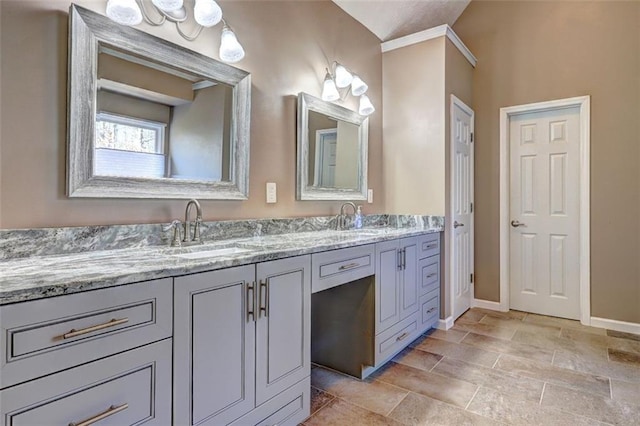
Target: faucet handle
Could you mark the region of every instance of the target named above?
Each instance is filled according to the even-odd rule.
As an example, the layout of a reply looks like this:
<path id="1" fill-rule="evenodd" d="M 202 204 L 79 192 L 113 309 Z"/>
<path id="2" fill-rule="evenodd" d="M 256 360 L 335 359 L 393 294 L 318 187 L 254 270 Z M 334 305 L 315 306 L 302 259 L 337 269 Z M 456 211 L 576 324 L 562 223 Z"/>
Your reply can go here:
<path id="1" fill-rule="evenodd" d="M 174 232 L 173 237 L 171 242 L 171 246 L 181 246 L 180 231 L 180 230 L 182 223 L 179 219 L 175 219 L 168 225 L 164 227 L 163 226 L 163 231 L 170 231 L 172 228 Z"/>

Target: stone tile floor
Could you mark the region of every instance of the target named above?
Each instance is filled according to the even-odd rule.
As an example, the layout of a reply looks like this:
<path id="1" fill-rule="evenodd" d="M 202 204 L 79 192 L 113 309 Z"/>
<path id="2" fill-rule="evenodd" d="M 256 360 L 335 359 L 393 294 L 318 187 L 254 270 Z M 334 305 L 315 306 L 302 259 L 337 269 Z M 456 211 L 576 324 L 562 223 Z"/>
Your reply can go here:
<path id="1" fill-rule="evenodd" d="M 458 319 L 452 329 L 447 331 L 433 330 L 420 337 L 379 371 L 366 380 L 361 381 L 319 366 L 312 367 L 311 415 L 303 425 L 485 425 L 504 424 L 525 425 L 640 425 L 640 336 L 584 326 L 575 321 L 513 311 L 503 313 L 473 308 Z"/>

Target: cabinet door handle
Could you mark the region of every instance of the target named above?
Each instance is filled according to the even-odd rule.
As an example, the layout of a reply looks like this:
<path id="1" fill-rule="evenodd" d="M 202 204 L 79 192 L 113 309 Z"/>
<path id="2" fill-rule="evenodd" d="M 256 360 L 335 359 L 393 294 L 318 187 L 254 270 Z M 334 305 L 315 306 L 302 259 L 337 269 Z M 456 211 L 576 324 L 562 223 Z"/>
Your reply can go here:
<path id="1" fill-rule="evenodd" d="M 433 244 L 428 244 L 425 248 L 425 250 L 429 250 L 432 249 L 437 248 L 438 243 L 431 243 Z"/>
<path id="2" fill-rule="evenodd" d="M 426 278 L 430 278 L 435 276 L 438 274 L 434 272 L 435 273 L 431 273 L 426 276 Z"/>
<path id="3" fill-rule="evenodd" d="M 78 422 L 73 422 L 69 423 L 69 426 L 89 426 L 99 421 L 116 414 L 128 408 L 128 404 L 126 403 L 119 406 L 114 406 L 113 404 L 110 408 L 103 412 L 93 416 L 85 420 Z"/>
<path id="4" fill-rule="evenodd" d="M 340 270 L 345 270 L 355 268 L 359 266 L 361 264 L 353 262 L 355 263 L 352 263 L 340 266 L 339 269 Z"/>
<path id="5" fill-rule="evenodd" d="M 426 311 L 427 314 L 433 312 L 436 308 L 437 307 L 433 307 L 429 309 Z"/>
<path id="6" fill-rule="evenodd" d="M 397 268 L 398 270 L 402 270 L 402 250 L 398 250 L 397 253 Z"/>
<path id="7" fill-rule="evenodd" d="M 246 295 L 247 299 L 247 321 L 255 321 L 255 308 L 256 304 L 255 291 L 255 281 L 247 285 Z"/>
<path id="8" fill-rule="evenodd" d="M 402 250 L 402 269 L 406 269 L 406 248 L 405 248 L 403 249 Z"/>
<path id="9" fill-rule="evenodd" d="M 405 339 L 408 335 L 408 334 L 409 333 L 405 332 L 403 333 L 395 339 L 397 340 L 395 341 L 400 341 Z"/>
<path id="10" fill-rule="evenodd" d="M 113 319 L 105 323 L 93 326 L 88 327 L 78 330 L 72 329 L 68 332 L 62 335 L 63 339 L 68 339 L 82 335 L 97 331 L 108 328 L 123 324 L 128 322 L 130 320 L 127 318 L 120 319 Z"/>
<path id="11" fill-rule="evenodd" d="M 260 312 L 264 313 L 264 317 L 268 317 L 269 311 L 269 281 L 267 277 L 264 282 L 260 279 L 260 291 L 259 289 L 260 295 Z M 265 288 L 264 295 L 264 307 L 263 304 L 263 293 L 262 289 Z"/>

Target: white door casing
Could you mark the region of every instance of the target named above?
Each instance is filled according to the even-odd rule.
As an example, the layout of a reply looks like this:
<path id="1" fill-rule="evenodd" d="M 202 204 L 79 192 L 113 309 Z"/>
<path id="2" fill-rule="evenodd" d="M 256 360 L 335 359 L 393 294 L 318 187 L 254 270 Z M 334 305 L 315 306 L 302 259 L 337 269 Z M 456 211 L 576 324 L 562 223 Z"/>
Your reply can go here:
<path id="1" fill-rule="evenodd" d="M 575 260 L 579 255 L 579 107 L 569 107 L 564 109 L 538 111 L 514 115 L 510 119 L 510 223 L 512 227 L 510 237 L 510 308 L 522 311 L 573 319 L 580 319 L 579 290 L 579 264 Z"/>
<path id="2" fill-rule="evenodd" d="M 470 308 L 473 295 L 474 251 L 474 220 L 473 213 L 474 191 L 474 144 L 472 139 L 474 123 L 474 111 L 457 98 L 451 94 L 451 112 L 450 116 L 451 128 L 451 225 L 450 252 L 451 256 L 450 265 L 452 315 L 454 320 Z"/>
<path id="3" fill-rule="evenodd" d="M 333 187 L 335 179 L 336 158 L 337 146 L 337 128 L 331 129 L 322 129 L 316 131 L 316 146 L 315 155 L 314 178 L 314 186 L 325 187 Z"/>
<path id="4" fill-rule="evenodd" d="M 511 308 L 542 312 L 551 315 L 578 318 L 587 326 L 590 322 L 590 276 L 589 189 L 590 97 L 585 96 L 503 108 L 500 111 L 500 309 L 505 311 Z M 526 226 L 511 226 L 511 220 L 522 223 Z"/>

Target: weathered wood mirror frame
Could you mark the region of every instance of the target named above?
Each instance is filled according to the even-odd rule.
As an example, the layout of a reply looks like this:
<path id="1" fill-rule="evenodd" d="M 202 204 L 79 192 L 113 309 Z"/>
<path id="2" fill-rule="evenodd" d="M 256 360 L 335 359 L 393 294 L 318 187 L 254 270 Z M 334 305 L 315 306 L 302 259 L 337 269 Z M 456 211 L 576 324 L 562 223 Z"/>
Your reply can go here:
<path id="1" fill-rule="evenodd" d="M 183 199 L 195 198 L 229 200 L 244 200 L 248 198 L 249 176 L 249 163 L 250 103 L 251 79 L 249 73 L 138 30 L 116 24 L 106 17 L 73 4 L 70 8 L 68 90 L 68 103 L 67 196 L 73 197 Z M 211 182 L 165 178 L 141 178 L 98 176 L 94 175 L 94 148 L 97 94 L 97 75 L 99 46 L 111 47 L 138 57 L 146 58 L 165 64 L 169 67 L 232 86 L 233 94 L 230 153 L 230 181 Z"/>
<path id="2" fill-rule="evenodd" d="M 317 98 L 305 93 L 298 94 L 297 139 L 297 178 L 296 187 L 298 200 L 366 200 L 368 189 L 367 185 L 368 163 L 368 117 L 363 117 L 355 112 L 338 105 Z M 310 147 L 308 130 L 309 124 L 309 111 L 314 111 L 332 118 L 358 125 L 358 164 L 353 166 L 358 168 L 358 187 L 353 189 L 316 187 L 309 184 L 309 151 Z"/>

